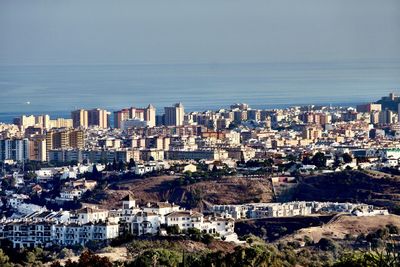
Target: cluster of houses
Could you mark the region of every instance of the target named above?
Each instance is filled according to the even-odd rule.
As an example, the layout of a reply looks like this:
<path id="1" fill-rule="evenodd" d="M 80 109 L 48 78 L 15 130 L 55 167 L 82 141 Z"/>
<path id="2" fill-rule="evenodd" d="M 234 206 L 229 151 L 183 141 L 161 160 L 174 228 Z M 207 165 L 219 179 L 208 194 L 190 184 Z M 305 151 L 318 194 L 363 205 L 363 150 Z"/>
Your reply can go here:
<path id="1" fill-rule="evenodd" d="M 320 202 L 312 201 L 308 202 L 304 201 L 293 201 L 295 202 L 279 203 L 254 203 L 235 205 L 213 205 L 210 209 L 210 211 L 218 214 L 228 214 L 235 219 L 254 219 L 278 217 L 306 216 L 316 214 L 339 213 L 346 213 L 358 216 L 364 216 L 387 215 L 388 211 L 385 209 L 378 209 L 371 205 L 350 203 L 326 202 Z"/>
<path id="2" fill-rule="evenodd" d="M 182 231 L 194 228 L 202 232 L 213 235 L 227 241 L 237 241 L 237 236 L 234 231 L 234 220 L 228 214 L 223 217 L 214 215 L 206 216 L 198 212 L 183 209 L 177 205 L 166 202 L 150 203 L 139 208 L 133 196 L 129 195 L 122 199 L 122 208 L 117 210 L 106 210 L 95 207 L 87 207 L 74 211 L 55 211 L 39 210 L 24 216 L 4 218 L 0 221 L 0 239 L 9 239 L 15 248 L 30 247 L 49 247 L 53 245 L 71 246 L 76 245 L 85 245 L 89 242 L 105 242 L 127 233 L 138 236 L 145 235 L 166 235 L 168 227 L 174 227 Z"/>

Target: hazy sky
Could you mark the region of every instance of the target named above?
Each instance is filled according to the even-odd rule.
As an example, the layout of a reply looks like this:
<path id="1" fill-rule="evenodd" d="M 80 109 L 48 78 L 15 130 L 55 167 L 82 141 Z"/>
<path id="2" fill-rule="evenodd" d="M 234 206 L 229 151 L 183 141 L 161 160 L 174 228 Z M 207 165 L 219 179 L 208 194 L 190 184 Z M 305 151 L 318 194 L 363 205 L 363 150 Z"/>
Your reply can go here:
<path id="1" fill-rule="evenodd" d="M 272 1 L 266 0 L 162 0 L 158 1 L 148 0 L 136 1 L 115 0 L 111 1 L 59 0 L 40 1 L 28 0 L 0 0 L 0 64 L 87 64 L 110 63 L 194 63 L 310 61 L 341 60 L 400 59 L 400 0 L 277 0 Z"/>

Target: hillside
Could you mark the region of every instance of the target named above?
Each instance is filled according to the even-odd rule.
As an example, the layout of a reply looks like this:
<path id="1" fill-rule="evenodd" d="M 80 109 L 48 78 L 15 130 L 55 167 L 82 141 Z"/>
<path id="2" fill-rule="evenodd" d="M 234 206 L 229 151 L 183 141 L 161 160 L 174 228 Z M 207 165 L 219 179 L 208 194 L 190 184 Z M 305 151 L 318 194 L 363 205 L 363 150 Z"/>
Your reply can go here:
<path id="1" fill-rule="evenodd" d="M 355 171 L 343 172 L 299 178 L 297 186 L 290 191 L 289 199 L 294 200 L 318 201 L 361 202 L 388 208 L 392 212 L 400 214 L 400 179 L 395 176 L 391 177 L 388 175 L 384 177 L 380 176 L 374 176 L 365 172 Z"/>
<path id="2" fill-rule="evenodd" d="M 159 176 L 112 183 L 103 191 L 97 193 L 89 198 L 93 201 L 108 207 L 116 207 L 120 204 L 119 200 L 129 192 L 132 192 L 137 200 L 143 203 L 161 201 L 167 201 L 175 203 L 188 208 L 193 208 L 202 209 L 204 203 L 223 204 L 236 204 L 250 202 L 271 202 L 273 199 L 273 193 L 270 181 L 265 179 L 254 179 L 235 177 L 226 177 L 214 180 L 201 181 L 187 184 L 178 177 L 174 176 Z"/>
<path id="3" fill-rule="evenodd" d="M 320 226 L 328 222 L 332 219 L 333 215 L 326 215 L 322 216 L 299 216 L 293 217 L 273 218 L 269 218 L 249 220 L 245 220 L 236 222 L 235 227 L 235 232 L 240 236 L 251 234 L 262 238 L 269 241 L 273 241 L 278 239 L 283 236 L 291 234 L 300 229 L 315 226 Z"/>
<path id="4" fill-rule="evenodd" d="M 309 236 L 314 242 L 318 242 L 322 238 L 329 238 L 337 240 L 341 240 L 345 239 L 348 234 L 355 237 L 362 233 L 365 234 L 370 233 L 386 226 L 390 224 L 394 225 L 400 228 L 400 216 L 395 215 L 363 217 L 351 216 L 344 215 L 340 216 L 328 223 L 320 226 L 305 228 L 301 229 L 279 241 L 286 240 L 303 240 L 305 236 Z"/>

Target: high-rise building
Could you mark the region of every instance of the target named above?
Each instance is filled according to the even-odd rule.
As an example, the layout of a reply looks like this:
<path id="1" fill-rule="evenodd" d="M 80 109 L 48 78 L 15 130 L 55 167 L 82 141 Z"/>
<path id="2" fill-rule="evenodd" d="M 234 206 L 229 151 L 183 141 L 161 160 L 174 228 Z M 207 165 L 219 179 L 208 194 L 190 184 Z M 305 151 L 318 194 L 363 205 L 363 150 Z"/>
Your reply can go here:
<path id="1" fill-rule="evenodd" d="M 46 148 L 47 152 L 53 149 L 57 149 L 80 148 L 84 148 L 84 132 L 83 130 L 63 129 L 58 129 L 56 130 L 52 130 L 47 132 L 46 137 Z"/>
<path id="2" fill-rule="evenodd" d="M 123 120 L 124 121 L 130 118 L 130 109 L 121 109 L 123 110 L 115 111 L 114 114 L 114 128 L 121 128 L 121 124 Z"/>
<path id="3" fill-rule="evenodd" d="M 165 116 L 164 121 L 165 125 L 170 126 L 179 126 L 183 125 L 184 119 L 184 108 L 182 103 L 178 103 L 171 107 L 166 107 L 164 108 L 165 112 Z"/>
<path id="4" fill-rule="evenodd" d="M 144 114 L 145 112 L 143 108 L 138 108 L 132 107 L 128 110 L 130 110 L 129 116 L 131 116 L 128 118 L 133 119 L 135 119 L 144 120 L 145 114 Z"/>
<path id="5" fill-rule="evenodd" d="M 50 126 L 49 129 L 54 128 L 72 128 L 73 126 L 73 121 L 72 119 L 58 118 L 57 119 L 51 120 L 49 122 Z"/>
<path id="6" fill-rule="evenodd" d="M 234 121 L 238 123 L 243 122 L 241 121 L 246 121 L 247 119 L 247 110 L 236 110 L 233 112 L 234 116 Z"/>
<path id="7" fill-rule="evenodd" d="M 89 126 L 88 121 L 88 111 L 83 109 L 79 109 L 71 112 L 71 117 L 73 121 L 73 127 L 76 128 L 81 127 L 85 127 L 87 128 Z"/>
<path id="8" fill-rule="evenodd" d="M 8 160 L 12 160 L 21 162 L 25 161 L 29 159 L 29 141 L 26 137 L 25 139 L 10 139 L 0 140 L 0 161 Z"/>
<path id="9" fill-rule="evenodd" d="M 45 129 L 49 129 L 50 127 L 50 116 L 46 114 L 42 115 L 40 115 L 35 117 L 35 123 L 36 125 L 41 127 Z"/>
<path id="10" fill-rule="evenodd" d="M 31 138 L 30 137 L 29 150 L 29 160 L 34 161 L 46 161 L 47 159 L 46 139 L 46 135 L 37 135 Z"/>
<path id="11" fill-rule="evenodd" d="M 260 121 L 261 116 L 260 114 L 260 110 L 248 110 L 247 113 L 247 119 L 249 120 Z"/>
<path id="12" fill-rule="evenodd" d="M 382 105 L 380 104 L 373 103 L 369 103 L 367 104 L 357 105 L 356 110 L 357 108 L 357 112 L 362 112 L 369 113 L 375 111 L 376 111 L 380 112 L 382 109 Z"/>
<path id="13" fill-rule="evenodd" d="M 147 121 L 149 127 L 155 127 L 156 125 L 156 110 L 154 106 L 150 104 L 144 109 L 144 120 Z"/>
<path id="14" fill-rule="evenodd" d="M 21 130 L 31 126 L 35 126 L 36 122 L 36 117 L 33 115 L 28 116 L 22 115 L 22 116 L 15 118 L 14 117 L 13 123 L 19 126 Z"/>
<path id="15" fill-rule="evenodd" d="M 46 114 L 42 115 L 37 115 L 39 116 L 32 115 L 28 116 L 24 115 L 20 116 L 21 117 L 14 118 L 13 123 L 19 126 L 21 130 L 22 129 L 25 129 L 29 127 L 39 127 L 45 129 L 49 129 L 50 127 L 50 116 Z"/>
<path id="16" fill-rule="evenodd" d="M 387 124 L 396 123 L 397 121 L 397 117 L 396 113 L 389 109 L 387 109 L 382 111 L 379 114 L 379 123 L 383 124 Z"/>
<path id="17" fill-rule="evenodd" d="M 104 129 L 108 128 L 109 122 L 109 114 L 107 111 L 107 110 L 100 109 L 96 108 L 98 109 L 92 109 L 87 111 L 88 113 L 88 125 L 91 126 L 97 126 Z"/>
<path id="18" fill-rule="evenodd" d="M 146 121 L 146 125 L 150 127 L 152 127 L 156 126 L 156 111 L 155 107 L 150 104 L 145 108 L 137 108 L 133 107 L 127 108 L 117 111 L 114 112 L 114 128 L 122 128 L 122 122 L 127 120 L 131 120 Z"/>

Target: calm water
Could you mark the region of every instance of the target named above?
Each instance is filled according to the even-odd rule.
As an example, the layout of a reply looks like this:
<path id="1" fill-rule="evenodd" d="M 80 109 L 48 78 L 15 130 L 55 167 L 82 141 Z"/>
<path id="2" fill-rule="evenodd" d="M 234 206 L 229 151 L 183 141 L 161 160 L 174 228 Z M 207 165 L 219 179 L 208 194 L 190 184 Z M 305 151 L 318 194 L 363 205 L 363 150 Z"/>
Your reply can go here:
<path id="1" fill-rule="evenodd" d="M 0 121 L 10 121 L 12 117 L 21 114 L 49 113 L 53 116 L 69 116 L 69 111 L 76 108 L 87 108 L 100 107 L 113 110 L 129 106 L 142 106 L 153 103 L 161 113 L 163 107 L 179 101 L 184 103 L 187 110 L 202 110 L 228 106 L 236 102 L 245 102 L 254 107 L 263 108 L 281 107 L 297 104 L 350 104 L 376 100 L 392 91 L 399 93 L 400 81 L 400 61 L 376 61 L 374 62 L 346 62 L 263 64 L 199 64 L 195 65 L 181 64 L 118 65 L 106 65 L 30 66 L 0 66 Z"/>

